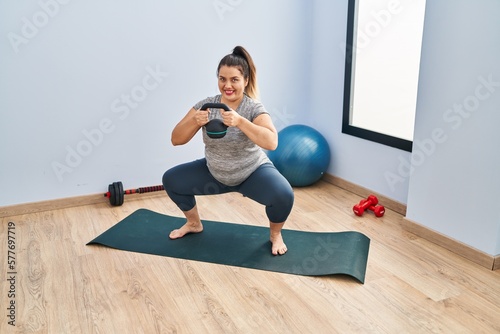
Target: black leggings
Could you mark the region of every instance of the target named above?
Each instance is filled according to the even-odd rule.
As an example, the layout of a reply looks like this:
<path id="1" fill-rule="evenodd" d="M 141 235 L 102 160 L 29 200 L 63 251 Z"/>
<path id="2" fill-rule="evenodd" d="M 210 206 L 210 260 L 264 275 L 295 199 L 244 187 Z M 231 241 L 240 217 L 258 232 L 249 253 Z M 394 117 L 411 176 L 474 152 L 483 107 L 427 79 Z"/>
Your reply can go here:
<path id="1" fill-rule="evenodd" d="M 179 165 L 168 170 L 163 176 L 163 184 L 166 191 L 169 196 L 177 205 L 182 211 L 190 211 L 196 204 L 195 195 L 208 195 L 221 194 L 231 192 L 238 192 L 266 206 L 266 213 L 270 222 L 278 223 L 285 222 L 292 209 L 294 198 L 293 190 L 289 183 L 270 162 L 262 165 L 243 182 L 236 186 L 227 186 L 216 180 L 209 171 L 206 162 L 205 158 Z"/>

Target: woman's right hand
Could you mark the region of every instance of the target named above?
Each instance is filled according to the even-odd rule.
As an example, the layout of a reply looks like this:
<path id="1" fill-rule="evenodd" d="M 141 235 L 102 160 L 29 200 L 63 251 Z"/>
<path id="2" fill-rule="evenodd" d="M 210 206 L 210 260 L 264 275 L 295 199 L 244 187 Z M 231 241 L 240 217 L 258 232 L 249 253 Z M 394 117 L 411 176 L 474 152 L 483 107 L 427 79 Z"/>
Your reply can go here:
<path id="1" fill-rule="evenodd" d="M 192 107 L 188 112 L 182 119 L 174 128 L 171 137 L 171 141 L 174 146 L 179 145 L 185 144 L 191 140 L 195 134 L 199 131 L 201 127 L 207 124 L 209 120 L 209 110 L 196 110 Z"/>
<path id="2" fill-rule="evenodd" d="M 208 110 L 202 110 L 200 109 L 195 112 L 194 117 L 198 126 L 202 127 L 202 126 L 206 125 L 209 121 L 209 117 L 210 111 Z"/>

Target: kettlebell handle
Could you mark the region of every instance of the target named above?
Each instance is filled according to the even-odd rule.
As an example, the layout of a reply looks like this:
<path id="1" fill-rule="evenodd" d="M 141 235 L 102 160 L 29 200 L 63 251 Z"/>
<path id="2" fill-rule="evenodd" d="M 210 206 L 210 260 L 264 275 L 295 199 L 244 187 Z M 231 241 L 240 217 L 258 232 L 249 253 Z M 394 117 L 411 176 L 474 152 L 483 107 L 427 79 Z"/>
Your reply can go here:
<path id="1" fill-rule="evenodd" d="M 228 126 L 224 124 L 221 119 L 211 119 L 205 126 L 207 135 L 211 138 L 215 139 L 224 137 L 226 134 Z M 210 108 L 219 109 L 224 109 L 226 112 L 231 110 L 226 104 L 220 103 L 206 103 L 199 109 L 206 110 Z"/>
<path id="2" fill-rule="evenodd" d="M 230 111 L 231 110 L 226 104 L 222 103 L 206 103 L 202 105 L 201 110 L 206 110 L 210 108 L 214 108 L 223 109 L 226 111 Z"/>

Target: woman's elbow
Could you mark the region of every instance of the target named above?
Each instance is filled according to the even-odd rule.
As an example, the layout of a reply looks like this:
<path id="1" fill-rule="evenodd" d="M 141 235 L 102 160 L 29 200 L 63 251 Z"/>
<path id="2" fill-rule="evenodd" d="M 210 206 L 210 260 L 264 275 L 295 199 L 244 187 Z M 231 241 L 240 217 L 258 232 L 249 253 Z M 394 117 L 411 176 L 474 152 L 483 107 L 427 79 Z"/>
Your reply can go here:
<path id="1" fill-rule="evenodd" d="M 275 151 L 278 146 L 278 142 L 277 138 L 273 140 L 269 140 L 266 144 L 264 148 L 265 149 L 271 151 Z"/>
<path id="2" fill-rule="evenodd" d="M 184 145 L 186 142 L 173 138 L 171 139 L 171 143 L 173 146 L 177 146 Z"/>
<path id="3" fill-rule="evenodd" d="M 172 135 L 171 138 L 171 143 L 173 146 L 177 146 L 185 144 L 185 141 L 182 140 L 182 138 L 180 138 L 177 136 Z"/>

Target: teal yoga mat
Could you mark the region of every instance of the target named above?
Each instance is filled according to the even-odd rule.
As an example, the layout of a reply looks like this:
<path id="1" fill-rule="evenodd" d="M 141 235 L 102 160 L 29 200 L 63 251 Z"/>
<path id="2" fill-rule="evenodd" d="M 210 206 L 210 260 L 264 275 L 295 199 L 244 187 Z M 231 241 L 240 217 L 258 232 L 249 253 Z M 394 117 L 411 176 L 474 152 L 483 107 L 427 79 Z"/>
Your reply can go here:
<path id="1" fill-rule="evenodd" d="M 370 243 L 370 239 L 361 233 L 352 231 L 331 233 L 311 232 L 283 229 L 282 234 L 289 251 L 283 256 L 271 255 L 271 244 L 269 240 L 269 228 L 265 227 L 203 220 L 204 230 L 200 233 L 187 235 L 180 239 L 172 240 L 168 238 L 169 231 L 181 227 L 185 222 L 185 218 L 169 216 L 145 209 L 139 209 L 91 241 L 87 245 L 98 244 L 121 250 L 199 261 L 292 274 L 311 276 L 322 276 L 340 274 L 352 276 L 360 282 L 364 283 Z"/>

